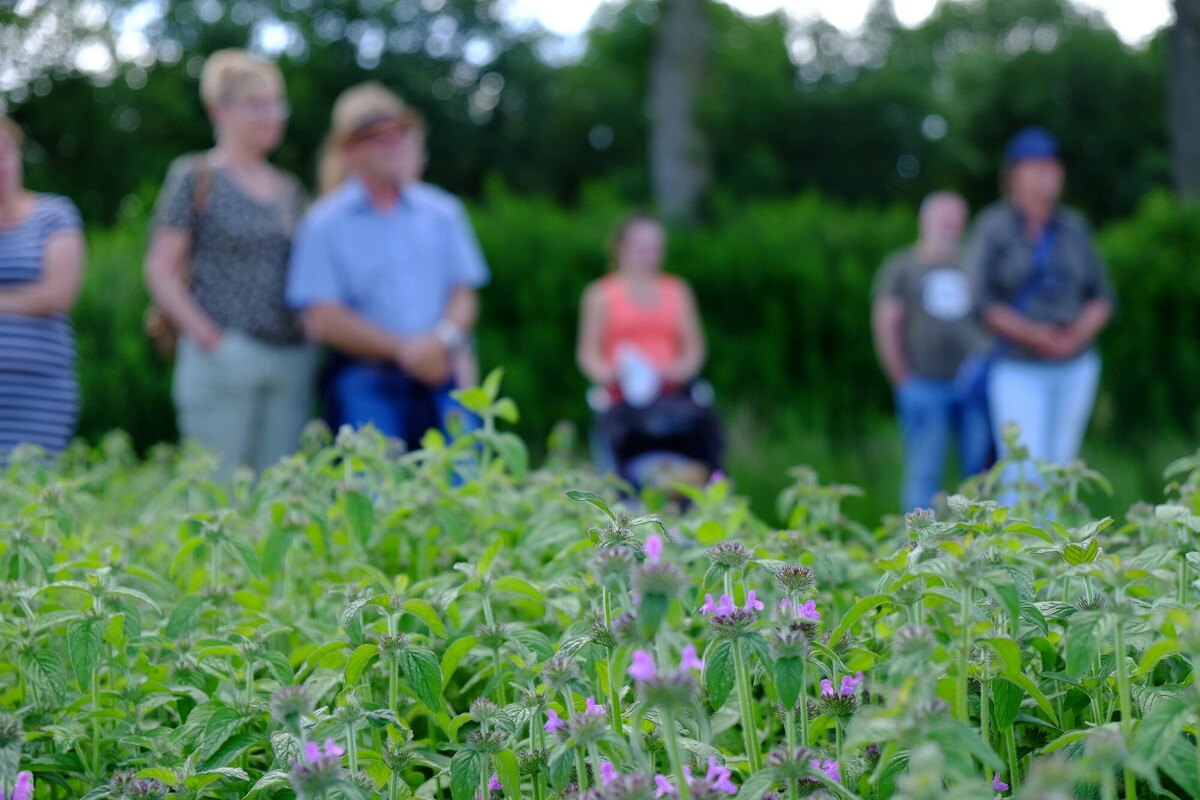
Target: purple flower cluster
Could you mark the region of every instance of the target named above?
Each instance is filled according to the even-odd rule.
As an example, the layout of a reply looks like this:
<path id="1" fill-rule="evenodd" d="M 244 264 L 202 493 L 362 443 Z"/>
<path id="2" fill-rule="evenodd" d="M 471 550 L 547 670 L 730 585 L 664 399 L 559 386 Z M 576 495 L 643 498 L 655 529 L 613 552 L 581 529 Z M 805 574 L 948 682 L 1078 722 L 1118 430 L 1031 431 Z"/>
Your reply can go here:
<path id="1" fill-rule="evenodd" d="M 689 766 L 684 766 L 683 771 L 689 790 L 698 797 L 709 797 L 721 794 L 736 795 L 739 787 L 731 781 L 731 771 L 719 764 L 716 757 L 712 755 L 709 759 L 707 772 L 703 779 L 694 776 Z M 677 790 L 664 775 L 658 774 L 654 778 L 656 787 L 655 798 L 674 798 L 678 796 Z"/>
<path id="2" fill-rule="evenodd" d="M 698 611 L 703 614 L 730 615 L 739 610 L 730 595 L 722 594 L 719 602 L 714 602 L 712 594 L 705 594 L 705 602 Z M 749 611 L 764 610 L 764 603 L 757 598 L 755 589 L 747 592 L 746 602 L 740 610 Z"/>
<path id="3" fill-rule="evenodd" d="M 812 767 L 823 774 L 832 781 L 840 783 L 842 779 L 840 771 L 840 765 L 837 761 L 831 760 L 826 760 L 812 759 L 811 764 Z M 810 782 L 818 779 L 810 778 Z"/>
<path id="4" fill-rule="evenodd" d="M 607 707 L 596 704 L 594 696 L 589 696 L 586 700 L 585 710 L 577 717 L 581 723 L 589 723 L 604 719 Z M 548 719 L 544 726 L 544 730 L 548 733 L 553 733 L 567 725 L 569 721 L 562 719 L 554 709 L 546 709 Z"/>
<path id="5" fill-rule="evenodd" d="M 18 774 L 16 783 L 13 788 L 13 792 L 10 799 L 7 797 L 2 786 L 0 786 L 0 800 L 32 800 L 34 788 L 32 773 L 29 771 L 21 771 Z"/>
<path id="6" fill-rule="evenodd" d="M 1001 780 L 1001 776 L 998 772 L 994 774 L 993 783 L 993 789 L 998 792 L 1009 791 L 1009 785 Z"/>
<path id="7" fill-rule="evenodd" d="M 633 653 L 633 661 L 627 673 L 636 680 L 645 682 L 654 680 L 660 676 L 654 664 L 652 656 L 647 651 L 639 649 Z M 703 661 L 698 658 L 696 648 L 692 645 L 687 645 L 682 651 L 679 672 L 685 672 L 689 670 L 703 670 Z"/>
<path id="8" fill-rule="evenodd" d="M 780 601 L 780 610 L 786 617 L 790 617 L 798 620 L 806 620 L 819 621 L 821 618 L 821 613 L 817 610 L 815 600 L 809 600 L 803 603 L 798 600 L 794 600 L 786 598 Z"/>
<path id="9" fill-rule="evenodd" d="M 829 679 L 822 679 L 820 683 L 822 689 L 821 696 L 825 698 L 846 697 L 853 696 L 858 687 L 864 682 L 864 673 L 860 671 L 853 676 L 844 676 L 841 680 L 839 689 L 835 693 L 832 683 Z"/>

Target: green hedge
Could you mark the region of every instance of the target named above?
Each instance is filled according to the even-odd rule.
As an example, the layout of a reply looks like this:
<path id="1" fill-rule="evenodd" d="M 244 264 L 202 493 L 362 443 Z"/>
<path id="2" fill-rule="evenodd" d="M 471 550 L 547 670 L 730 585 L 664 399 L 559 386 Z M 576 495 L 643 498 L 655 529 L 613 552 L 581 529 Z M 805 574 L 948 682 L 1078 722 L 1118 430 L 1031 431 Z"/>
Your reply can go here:
<path id="1" fill-rule="evenodd" d="M 874 359 L 869 332 L 869 290 L 876 268 L 887 252 L 911 240 L 915 220 L 911 208 L 850 207 L 809 194 L 792 199 L 727 208 L 716 222 L 702 229 L 674 231 L 670 240 L 669 269 L 690 279 L 696 291 L 710 345 L 708 376 L 716 386 L 722 407 L 754 407 L 765 422 L 787 418 L 852 439 L 860 420 L 890 413 L 889 393 Z M 585 284 L 606 270 L 605 238 L 625 209 L 608 192 L 592 191 L 576 209 L 565 209 L 544 198 L 515 196 L 494 185 L 473 211 L 474 222 L 493 271 L 493 283 L 485 290 L 479 337 L 483 366 L 504 365 L 507 387 L 523 409 L 522 433 L 539 442 L 558 419 L 586 420 L 585 385 L 573 357 L 579 298 Z M 1099 235 L 1119 296 L 1118 316 L 1101 341 L 1106 367 L 1093 433 L 1131 438 L 1165 430 L 1191 435 L 1198 429 L 1195 400 L 1200 394 L 1200 321 L 1193 309 L 1200 287 L 1200 210 L 1161 195 L 1149 198 L 1133 218 L 1110 226 Z M 128 226 L 115 231 L 92 231 L 85 290 L 74 315 L 79 338 L 85 407 L 80 433 L 92 440 L 113 427 L 126 428 L 140 447 L 175 436 L 169 393 L 169 366 L 152 354 L 139 326 L 146 299 L 140 278 L 145 226 Z"/>

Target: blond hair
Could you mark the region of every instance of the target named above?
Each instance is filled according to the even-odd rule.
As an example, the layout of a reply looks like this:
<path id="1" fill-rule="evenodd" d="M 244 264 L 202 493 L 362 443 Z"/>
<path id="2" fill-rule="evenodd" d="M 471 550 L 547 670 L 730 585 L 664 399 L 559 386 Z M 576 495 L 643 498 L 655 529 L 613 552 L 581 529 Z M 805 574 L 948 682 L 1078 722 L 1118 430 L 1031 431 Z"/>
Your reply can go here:
<path id="1" fill-rule="evenodd" d="M 23 147 L 24 142 L 24 132 L 18 124 L 5 114 L 0 114 L 0 134 L 7 135 L 17 148 Z"/>
<path id="2" fill-rule="evenodd" d="M 283 92 L 284 84 L 282 74 L 274 63 L 261 60 L 240 49 L 225 49 L 213 53 L 206 60 L 201 74 L 200 97 L 208 108 L 226 103 L 239 96 L 250 87 L 264 83 Z"/>

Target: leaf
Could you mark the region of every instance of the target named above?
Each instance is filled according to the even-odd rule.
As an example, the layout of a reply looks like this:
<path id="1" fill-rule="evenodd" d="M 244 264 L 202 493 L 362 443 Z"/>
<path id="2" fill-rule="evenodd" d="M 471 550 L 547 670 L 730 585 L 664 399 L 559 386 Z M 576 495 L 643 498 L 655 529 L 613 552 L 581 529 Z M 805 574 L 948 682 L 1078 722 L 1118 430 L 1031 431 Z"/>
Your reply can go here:
<path id="1" fill-rule="evenodd" d="M 518 435 L 508 432 L 495 432 L 492 437 L 492 443 L 500 457 L 513 477 L 518 480 L 522 480 L 528 471 L 529 461 L 529 454 L 524 442 Z"/>
<path id="2" fill-rule="evenodd" d="M 200 763 L 198 769 L 202 772 L 229 765 L 243 753 L 255 745 L 263 743 L 262 736 L 251 732 L 243 732 L 229 738 L 214 752 L 207 756 Z"/>
<path id="3" fill-rule="evenodd" d="M 59 658 L 52 650 L 22 650 L 18 659 L 20 667 L 27 680 L 34 685 L 42 696 L 43 703 L 46 699 L 45 695 L 49 695 L 49 700 L 56 704 L 61 704 L 66 696 L 67 686 L 67 677 L 65 668 Z"/>
<path id="4" fill-rule="evenodd" d="M 776 787 L 779 782 L 773 770 L 763 769 L 750 775 L 742 784 L 735 800 L 759 800 L 762 796 Z"/>
<path id="5" fill-rule="evenodd" d="M 837 641 L 863 616 L 869 611 L 880 605 L 886 604 L 890 605 L 894 602 L 890 596 L 881 594 L 867 597 L 860 600 L 844 615 L 838 627 L 831 636 L 830 641 Z"/>
<path id="6" fill-rule="evenodd" d="M 428 648 L 417 646 L 409 646 L 401 651 L 398 659 L 401 670 L 415 694 L 431 711 L 436 712 L 440 709 L 440 696 L 442 687 L 440 665 L 436 654 Z"/>
<path id="7" fill-rule="evenodd" d="M 1100 651 L 1102 630 L 1104 618 L 1101 612 L 1078 612 L 1069 619 L 1065 640 L 1066 662 L 1066 674 L 1077 679 L 1089 670 Z"/>
<path id="8" fill-rule="evenodd" d="M 225 545 L 245 568 L 251 576 L 257 577 L 261 575 L 258 556 L 249 541 L 240 537 L 232 536 L 224 540 Z"/>
<path id="9" fill-rule="evenodd" d="M 1200 797 L 1200 774 L 1197 769 L 1197 745 L 1180 736 L 1176 736 L 1168 747 L 1163 741 L 1158 744 L 1165 751 L 1165 755 L 1158 762 L 1163 771 L 1186 791 L 1186 796 L 1192 798 Z"/>
<path id="10" fill-rule="evenodd" d="M 573 490 L 566 493 L 567 497 L 573 500 L 581 502 L 587 502 L 595 506 L 605 513 L 609 518 L 615 520 L 615 518 L 606 501 L 600 496 L 590 492 Z"/>
<path id="11" fill-rule="evenodd" d="M 1156 766 L 1168 753 L 1168 748 L 1164 748 L 1164 743 L 1176 739 L 1186 723 L 1190 709 L 1180 698 L 1172 696 L 1160 700 L 1138 723 L 1134 735 L 1134 752 Z"/>
<path id="12" fill-rule="evenodd" d="M 515 592 L 528 597 L 540 604 L 544 604 L 544 600 L 543 596 L 539 590 L 524 580 L 511 576 L 506 576 L 498 579 L 494 585 L 494 590 Z"/>
<path id="13" fill-rule="evenodd" d="M 725 703 L 734 686 L 735 674 L 732 646 L 730 642 L 722 640 L 714 640 L 707 649 L 703 659 L 704 665 L 702 676 L 709 698 L 714 710 L 719 710 Z"/>
<path id="14" fill-rule="evenodd" d="M 1066 546 L 1063 550 L 1063 558 L 1068 565 L 1077 566 L 1084 563 L 1085 553 L 1084 549 L 1077 544 L 1072 543 Z"/>
<path id="15" fill-rule="evenodd" d="M 443 683 L 448 682 L 464 656 L 478 645 L 478 639 L 474 636 L 468 636 L 456 640 L 449 646 L 443 654 L 441 662 L 441 671 Z"/>
<path id="16" fill-rule="evenodd" d="M 95 616 L 88 616 L 71 622 L 67 627 L 67 649 L 72 667 L 81 690 L 86 693 L 91 684 L 92 677 L 97 668 L 103 640 L 103 619 Z"/>
<path id="17" fill-rule="evenodd" d="M 235 734 L 241 728 L 245 721 L 241 714 L 227 706 L 221 706 L 214 709 L 205 726 L 201 739 L 200 746 L 203 751 L 212 753 L 217 751 L 225 741 Z"/>
<path id="18" fill-rule="evenodd" d="M 349 528 L 351 533 L 361 546 L 365 547 L 369 544 L 374 518 L 374 511 L 370 500 L 359 491 L 349 491 L 344 494 L 345 509 Z"/>
<path id="19" fill-rule="evenodd" d="M 108 594 L 128 598 L 135 599 L 148 605 L 157 612 L 161 613 L 161 609 L 155 601 L 143 592 L 127 587 L 118 586 L 110 589 Z"/>
<path id="20" fill-rule="evenodd" d="M 260 791 L 267 788 L 283 785 L 288 783 L 288 773 L 280 770 L 274 770 L 267 773 L 256 782 L 246 797 L 248 798 Z"/>
<path id="21" fill-rule="evenodd" d="M 275 525 L 270 529 L 263 547 L 263 552 L 261 564 L 263 574 L 272 575 L 282 566 L 286 553 L 291 543 L 295 531 L 291 526 Z"/>
<path id="22" fill-rule="evenodd" d="M 353 651 L 347 661 L 345 671 L 345 683 L 347 687 L 357 686 L 363 673 L 379 655 L 378 647 L 374 644 L 363 644 Z"/>
<path id="23" fill-rule="evenodd" d="M 515 401 L 508 397 L 498 399 L 494 405 L 493 412 L 497 418 L 514 425 L 518 423 L 520 419 L 519 411 Z"/>
<path id="24" fill-rule="evenodd" d="M 654 640 L 662 621 L 670 607 L 670 599 L 664 595 L 654 594 L 648 594 L 642 598 L 637 610 L 637 616 L 641 633 L 646 640 Z"/>
<path id="25" fill-rule="evenodd" d="M 443 623 L 433 607 L 427 601 L 417 598 L 406 600 L 403 606 L 403 611 L 412 614 L 425 623 L 432 635 L 444 639 L 448 637 L 448 633 Z"/>
<path id="26" fill-rule="evenodd" d="M 992 683 L 992 696 L 996 727 L 1002 730 L 1012 727 L 1019 712 L 1024 695 L 1024 691 L 1014 683 L 1004 678 L 997 678 Z"/>
<path id="27" fill-rule="evenodd" d="M 521 784 L 517 758 L 512 751 L 505 749 L 493 755 L 493 762 L 498 779 L 503 787 L 505 796 L 513 800 L 517 800 L 520 796 L 519 792 Z"/>
<path id="28" fill-rule="evenodd" d="M 194 629 L 201 609 L 206 601 L 203 595 L 197 594 L 188 594 L 181 598 L 172 610 L 163 632 L 169 639 L 178 639 L 190 635 Z"/>
<path id="29" fill-rule="evenodd" d="M 774 663 L 774 675 L 777 692 L 784 709 L 791 709 L 796 706 L 804 681 L 806 671 L 804 659 L 799 657 L 777 659 Z"/>
<path id="30" fill-rule="evenodd" d="M 1146 674 L 1153 670 L 1162 659 L 1181 652 L 1181 645 L 1177 638 L 1159 640 L 1151 645 L 1143 654 L 1138 666 L 1139 673 Z"/>
<path id="31" fill-rule="evenodd" d="M 492 544 L 478 562 L 477 567 L 478 574 L 482 576 L 487 574 L 491 565 L 503 546 L 503 539 L 498 538 Z"/>
<path id="32" fill-rule="evenodd" d="M 463 749 L 453 755 L 450 765 L 450 787 L 453 800 L 474 800 L 476 794 L 480 787 L 480 781 L 483 755 L 473 750 Z"/>

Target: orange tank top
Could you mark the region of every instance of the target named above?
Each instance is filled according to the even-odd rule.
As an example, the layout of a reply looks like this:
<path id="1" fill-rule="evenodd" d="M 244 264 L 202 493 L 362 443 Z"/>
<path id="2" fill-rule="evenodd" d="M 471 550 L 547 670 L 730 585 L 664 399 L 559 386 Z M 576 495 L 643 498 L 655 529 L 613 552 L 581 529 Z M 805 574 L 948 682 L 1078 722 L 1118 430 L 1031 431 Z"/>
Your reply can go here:
<path id="1" fill-rule="evenodd" d="M 651 305 L 640 305 L 633 299 L 624 283 L 616 274 L 603 277 L 599 283 L 606 308 L 605 320 L 601 336 L 602 353 L 607 362 L 615 363 L 617 347 L 624 342 L 632 343 L 654 364 L 661 369 L 668 367 L 677 359 L 682 350 L 682 284 L 675 276 L 663 275 L 658 278 L 655 289 L 655 302 Z"/>

